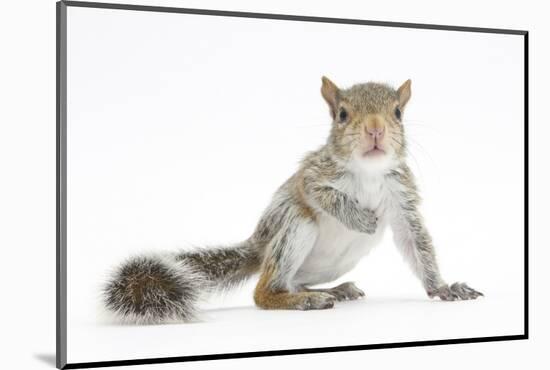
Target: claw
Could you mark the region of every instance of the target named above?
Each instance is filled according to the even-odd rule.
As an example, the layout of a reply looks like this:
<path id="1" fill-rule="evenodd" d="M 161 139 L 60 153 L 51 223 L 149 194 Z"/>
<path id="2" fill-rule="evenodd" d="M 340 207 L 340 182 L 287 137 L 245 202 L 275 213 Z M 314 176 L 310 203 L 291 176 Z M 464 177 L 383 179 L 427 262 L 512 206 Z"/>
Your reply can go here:
<path id="1" fill-rule="evenodd" d="M 479 296 L 483 296 L 483 294 L 471 288 L 465 283 L 458 283 L 458 282 L 449 286 L 445 285 L 437 289 L 436 291 L 428 292 L 429 297 L 432 298 L 438 296 L 442 300 L 446 301 L 465 300 L 470 300 L 478 298 Z"/>

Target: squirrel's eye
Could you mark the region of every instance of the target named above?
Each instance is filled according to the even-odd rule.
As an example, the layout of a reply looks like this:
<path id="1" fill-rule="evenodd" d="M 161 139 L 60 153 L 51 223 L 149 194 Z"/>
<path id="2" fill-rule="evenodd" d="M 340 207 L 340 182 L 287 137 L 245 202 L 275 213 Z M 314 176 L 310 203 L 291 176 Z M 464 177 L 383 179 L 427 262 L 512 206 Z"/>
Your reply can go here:
<path id="1" fill-rule="evenodd" d="M 341 108 L 339 112 L 339 116 L 338 117 L 340 122 L 341 122 L 345 121 L 348 117 L 348 114 L 346 110 L 342 108 Z"/>
<path id="2" fill-rule="evenodd" d="M 395 114 L 396 118 L 400 120 L 401 118 L 401 111 L 398 106 L 397 108 L 396 106 L 395 110 Z"/>

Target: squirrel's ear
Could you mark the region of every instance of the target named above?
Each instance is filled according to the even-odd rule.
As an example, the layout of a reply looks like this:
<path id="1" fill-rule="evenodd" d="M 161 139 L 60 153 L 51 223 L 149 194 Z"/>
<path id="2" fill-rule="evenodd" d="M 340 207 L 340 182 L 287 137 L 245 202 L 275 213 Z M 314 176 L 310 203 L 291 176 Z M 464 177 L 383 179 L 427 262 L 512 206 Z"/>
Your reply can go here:
<path id="1" fill-rule="evenodd" d="M 327 77 L 323 76 L 322 79 L 322 83 L 321 92 L 323 97 L 328 104 L 329 105 L 332 118 L 334 119 L 337 108 L 338 100 L 340 92 L 339 88 L 331 81 Z"/>
<path id="2" fill-rule="evenodd" d="M 399 98 L 399 104 L 402 109 L 403 109 L 409 100 L 411 96 L 411 85 L 412 81 L 409 79 L 403 83 L 397 90 Z"/>

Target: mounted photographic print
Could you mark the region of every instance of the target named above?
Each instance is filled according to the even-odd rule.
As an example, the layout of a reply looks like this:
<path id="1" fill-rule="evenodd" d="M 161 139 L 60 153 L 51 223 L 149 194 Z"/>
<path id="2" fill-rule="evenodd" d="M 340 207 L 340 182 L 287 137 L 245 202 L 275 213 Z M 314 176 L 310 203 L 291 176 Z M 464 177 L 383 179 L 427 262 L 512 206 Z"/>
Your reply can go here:
<path id="1" fill-rule="evenodd" d="M 57 366 L 66 368 L 169 362 L 519 339 L 527 339 L 527 31 L 521 31 L 300 16 L 66 1 L 57 3 L 58 48 L 57 81 L 58 135 Z"/>

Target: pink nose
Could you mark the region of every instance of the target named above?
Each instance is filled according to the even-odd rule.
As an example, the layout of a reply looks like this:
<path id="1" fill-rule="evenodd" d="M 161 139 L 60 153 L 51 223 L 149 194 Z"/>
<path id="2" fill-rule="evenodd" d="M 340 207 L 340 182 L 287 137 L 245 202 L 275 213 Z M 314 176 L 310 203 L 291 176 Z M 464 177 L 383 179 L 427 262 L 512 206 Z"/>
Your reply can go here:
<path id="1" fill-rule="evenodd" d="M 367 127 L 367 133 L 374 139 L 381 139 L 384 133 L 384 127 Z"/>

